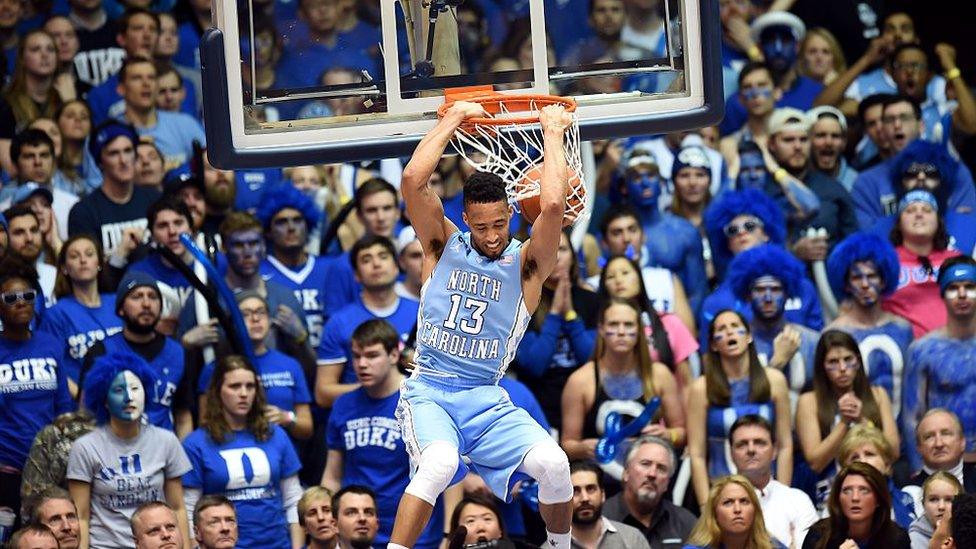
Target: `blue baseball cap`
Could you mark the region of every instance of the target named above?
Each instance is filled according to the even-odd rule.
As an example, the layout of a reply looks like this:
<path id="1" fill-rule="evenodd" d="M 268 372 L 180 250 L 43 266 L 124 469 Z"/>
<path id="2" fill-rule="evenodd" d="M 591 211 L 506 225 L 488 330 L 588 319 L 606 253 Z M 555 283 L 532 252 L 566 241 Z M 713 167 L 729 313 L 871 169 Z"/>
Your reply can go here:
<path id="1" fill-rule="evenodd" d="M 53 204 L 53 194 L 51 190 L 46 187 L 42 186 L 35 182 L 29 181 L 16 187 L 11 202 L 13 204 L 18 204 L 27 200 L 36 194 L 40 194 L 47 200 L 49 204 Z"/>
<path id="2" fill-rule="evenodd" d="M 89 139 L 88 148 L 96 164 L 101 165 L 101 153 L 104 147 L 117 138 L 121 137 L 125 137 L 129 138 L 134 148 L 138 144 L 139 140 L 138 134 L 133 126 L 115 120 L 111 120 L 102 124 L 97 127 L 92 135 Z"/>

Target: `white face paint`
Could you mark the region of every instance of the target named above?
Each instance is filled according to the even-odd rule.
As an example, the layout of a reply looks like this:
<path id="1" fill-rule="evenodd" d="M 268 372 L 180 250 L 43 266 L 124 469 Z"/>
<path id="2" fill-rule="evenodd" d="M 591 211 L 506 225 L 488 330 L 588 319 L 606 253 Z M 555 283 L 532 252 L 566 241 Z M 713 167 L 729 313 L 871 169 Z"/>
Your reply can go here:
<path id="1" fill-rule="evenodd" d="M 106 403 L 111 415 L 117 419 L 125 421 L 135 421 L 142 417 L 145 406 L 145 392 L 141 380 L 129 370 L 125 370 L 117 375 L 110 385 Z"/>

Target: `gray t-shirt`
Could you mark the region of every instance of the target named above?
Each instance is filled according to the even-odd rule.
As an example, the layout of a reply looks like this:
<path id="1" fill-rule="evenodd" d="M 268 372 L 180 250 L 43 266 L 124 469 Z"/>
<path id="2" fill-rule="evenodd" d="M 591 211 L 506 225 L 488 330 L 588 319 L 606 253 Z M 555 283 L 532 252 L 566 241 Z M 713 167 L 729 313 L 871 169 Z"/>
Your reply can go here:
<path id="1" fill-rule="evenodd" d="M 180 477 L 191 470 L 192 466 L 175 434 L 152 425 L 144 425 L 135 439 L 123 440 L 114 435 L 106 424 L 77 440 L 70 450 L 66 478 L 91 484 L 90 517 L 90 545 L 92 549 L 111 548 L 131 548 L 133 544 L 129 519 L 140 504 L 152 501 L 165 501 L 164 486 L 165 480 Z"/>

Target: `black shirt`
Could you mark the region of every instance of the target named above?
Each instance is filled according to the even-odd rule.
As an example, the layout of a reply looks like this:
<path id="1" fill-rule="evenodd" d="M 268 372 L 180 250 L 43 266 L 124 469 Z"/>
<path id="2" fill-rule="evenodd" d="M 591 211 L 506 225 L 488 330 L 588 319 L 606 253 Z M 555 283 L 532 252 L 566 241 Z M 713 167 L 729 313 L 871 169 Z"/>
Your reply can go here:
<path id="1" fill-rule="evenodd" d="M 89 234 L 99 239 L 106 257 L 110 256 L 121 241 L 124 229 L 131 227 L 147 228 L 146 212 L 148 208 L 160 195 L 159 191 L 145 186 L 135 185 L 130 200 L 125 204 L 118 204 L 110 200 L 100 187 L 74 205 L 69 213 L 68 232 L 70 237 L 79 234 Z"/>
<path id="2" fill-rule="evenodd" d="M 895 522 L 891 521 L 888 528 L 863 543 L 858 543 L 859 549 L 911 549 L 911 543 L 908 533 Z M 809 530 L 802 545 L 802 549 L 816 549 L 829 526 L 830 519 L 826 518 L 814 524 Z M 825 549 L 837 549 L 849 537 L 845 535 L 838 535 L 825 545 Z"/>
<path id="3" fill-rule="evenodd" d="M 842 49 L 848 64 L 852 64 L 863 55 L 872 39 L 880 36 L 883 24 L 883 18 L 887 15 L 889 2 L 885 0 L 798 0 L 790 10 L 804 21 L 806 28 L 823 27 L 830 31 L 837 39 Z"/>
<path id="4" fill-rule="evenodd" d="M 79 50 L 74 59 L 75 67 L 79 80 L 92 86 L 98 85 L 119 71 L 125 58 L 125 50 L 118 45 L 116 24 L 108 19 L 103 26 L 93 31 L 75 27 L 79 42 Z"/>
<path id="5" fill-rule="evenodd" d="M 605 517 L 628 525 L 638 529 L 644 534 L 652 548 L 671 549 L 681 548 L 697 522 L 696 517 L 689 511 L 675 505 L 669 500 L 662 498 L 651 518 L 650 526 L 646 527 L 636 518 L 631 515 L 623 498 L 623 492 L 606 500 L 602 510 Z"/>
<path id="6" fill-rule="evenodd" d="M 799 239 L 808 228 L 824 228 L 828 233 L 828 246 L 832 248 L 838 242 L 859 229 L 855 208 L 849 193 L 838 181 L 821 172 L 810 169 L 803 178 L 803 183 L 816 195 L 820 202 L 818 214 L 805 220 L 787 219 L 788 241 L 792 243 Z M 779 185 L 770 181 L 766 187 L 766 193 L 777 201 L 785 211 L 790 211 L 792 207 Z"/>

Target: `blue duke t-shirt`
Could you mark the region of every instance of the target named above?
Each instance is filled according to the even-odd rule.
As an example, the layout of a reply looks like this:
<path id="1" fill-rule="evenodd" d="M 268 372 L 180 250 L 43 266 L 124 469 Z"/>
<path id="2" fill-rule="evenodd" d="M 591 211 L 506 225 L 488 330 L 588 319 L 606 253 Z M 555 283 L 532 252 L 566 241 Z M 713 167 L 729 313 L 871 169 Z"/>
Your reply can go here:
<path id="1" fill-rule="evenodd" d="M 90 347 L 97 342 L 122 331 L 122 320 L 115 312 L 115 296 L 111 294 L 100 294 L 101 305 L 97 307 L 88 307 L 79 302 L 72 294 L 61 298 L 43 315 L 39 329 L 56 337 L 66 345 L 67 352 L 65 356 L 64 370 L 69 379 L 78 382 L 83 360 Z"/>
<path id="2" fill-rule="evenodd" d="M 259 379 L 264 389 L 268 403 L 286 411 L 294 411 L 295 404 L 309 404 L 312 399 L 303 372 L 299 363 L 291 357 L 273 349 L 260 356 L 256 357 L 254 366 L 258 373 Z M 199 377 L 197 388 L 198 395 L 206 392 L 211 380 L 215 367 L 214 362 L 206 364 Z"/>
<path id="3" fill-rule="evenodd" d="M 339 382 L 346 384 L 356 383 L 356 376 L 351 364 L 352 360 L 351 341 L 352 334 L 361 323 L 376 318 L 381 318 L 389 322 L 401 337 L 401 341 L 406 341 L 416 324 L 419 305 L 418 301 L 400 297 L 394 309 L 385 316 L 380 316 L 372 312 L 359 302 L 349 304 L 331 316 L 323 329 L 321 342 L 318 348 L 318 364 L 331 364 L 346 363 Z"/>
<path id="4" fill-rule="evenodd" d="M 301 464 L 290 440 L 284 430 L 277 426 L 272 426 L 272 436 L 266 441 L 260 442 L 248 430 L 229 433 L 227 442 L 218 445 L 203 428 L 195 430 L 184 442 L 184 448 L 194 469 L 184 475 L 182 481 L 185 487 L 201 489 L 203 494 L 221 494 L 233 502 L 237 513 L 239 536 L 237 549 L 291 549 L 289 528 L 285 514 L 281 484 L 282 479 L 295 475 L 301 468 Z"/>

